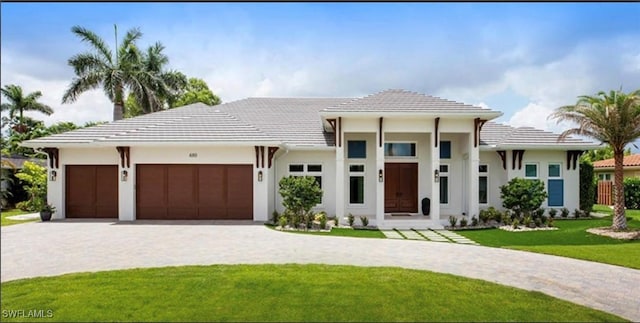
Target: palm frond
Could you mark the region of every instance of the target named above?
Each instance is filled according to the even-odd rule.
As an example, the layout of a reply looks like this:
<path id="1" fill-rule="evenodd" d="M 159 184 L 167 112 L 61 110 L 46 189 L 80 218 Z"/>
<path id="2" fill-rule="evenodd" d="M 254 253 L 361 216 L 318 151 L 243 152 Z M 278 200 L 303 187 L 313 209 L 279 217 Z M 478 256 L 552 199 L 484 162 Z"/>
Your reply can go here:
<path id="1" fill-rule="evenodd" d="M 103 40 L 97 35 L 92 31 L 80 26 L 73 26 L 71 30 L 76 35 L 81 38 L 81 40 L 90 44 L 102 55 L 104 59 L 112 63 L 112 52 Z"/>

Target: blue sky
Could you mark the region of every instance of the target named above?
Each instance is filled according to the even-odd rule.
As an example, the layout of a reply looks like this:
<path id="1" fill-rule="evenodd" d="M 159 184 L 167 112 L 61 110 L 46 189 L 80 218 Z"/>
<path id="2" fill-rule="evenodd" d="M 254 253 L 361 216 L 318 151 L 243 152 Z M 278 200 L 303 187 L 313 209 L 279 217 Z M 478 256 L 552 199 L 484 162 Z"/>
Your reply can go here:
<path id="1" fill-rule="evenodd" d="M 140 44 L 144 46 L 159 41 L 165 44 L 171 67 L 194 77 L 202 78 L 226 102 L 253 96 L 362 96 L 390 88 L 401 88 L 504 111 L 499 121 L 518 126 L 530 126 L 557 131 L 565 128 L 545 119 L 558 106 L 574 103 L 578 95 L 613 89 L 634 90 L 640 87 L 640 3 L 249 3 L 1 3 L 1 84 L 20 84 L 27 91 L 41 90 L 44 94 L 43 101 L 53 107 L 57 113 L 44 119 L 48 123 L 65 120 L 81 123 L 92 120 L 110 120 L 112 107 L 100 90 L 83 94 L 76 103 L 61 105 L 61 96 L 74 74 L 66 62 L 69 57 L 88 48 L 69 32 L 72 25 L 80 25 L 98 33 L 112 47 L 114 43 L 113 24 L 117 24 L 121 36 L 129 28 L 140 27 L 144 35 Z"/>

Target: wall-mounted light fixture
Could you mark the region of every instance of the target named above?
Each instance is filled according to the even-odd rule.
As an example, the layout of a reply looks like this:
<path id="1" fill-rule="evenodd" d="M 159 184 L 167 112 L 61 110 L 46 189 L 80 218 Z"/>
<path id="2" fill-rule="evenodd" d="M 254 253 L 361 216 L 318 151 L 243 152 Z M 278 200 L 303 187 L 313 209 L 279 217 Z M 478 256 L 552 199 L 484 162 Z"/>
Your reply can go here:
<path id="1" fill-rule="evenodd" d="M 437 168 L 434 172 L 434 180 L 435 182 L 439 182 L 439 171 Z"/>
<path id="2" fill-rule="evenodd" d="M 121 173 L 121 181 L 126 182 L 128 177 L 128 172 L 127 170 L 123 170 Z"/>
<path id="3" fill-rule="evenodd" d="M 258 181 L 261 182 L 263 181 L 263 172 L 261 169 L 258 173 Z"/>
<path id="4" fill-rule="evenodd" d="M 57 171 L 55 170 L 51 170 L 50 176 L 50 180 L 52 181 L 56 181 L 57 175 Z"/>
<path id="5" fill-rule="evenodd" d="M 379 182 L 383 182 L 384 181 L 383 176 L 383 171 L 384 170 L 380 169 L 379 170 L 378 176 Z"/>

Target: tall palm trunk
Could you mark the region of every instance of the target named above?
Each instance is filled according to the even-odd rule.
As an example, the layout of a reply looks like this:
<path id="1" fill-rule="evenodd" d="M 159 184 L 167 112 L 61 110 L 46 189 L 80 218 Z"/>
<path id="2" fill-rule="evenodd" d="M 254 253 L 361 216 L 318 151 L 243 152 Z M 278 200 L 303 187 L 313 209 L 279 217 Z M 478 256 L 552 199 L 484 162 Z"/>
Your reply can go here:
<path id="1" fill-rule="evenodd" d="M 123 120 L 123 114 L 124 108 L 122 103 L 114 103 L 113 114 L 113 121 Z"/>
<path id="2" fill-rule="evenodd" d="M 614 149 L 614 157 L 615 165 L 614 172 L 615 176 L 614 185 L 614 216 L 612 229 L 616 230 L 622 230 L 627 229 L 627 224 L 625 215 L 624 198 L 623 171 L 623 166 L 624 150 L 616 147 Z"/>

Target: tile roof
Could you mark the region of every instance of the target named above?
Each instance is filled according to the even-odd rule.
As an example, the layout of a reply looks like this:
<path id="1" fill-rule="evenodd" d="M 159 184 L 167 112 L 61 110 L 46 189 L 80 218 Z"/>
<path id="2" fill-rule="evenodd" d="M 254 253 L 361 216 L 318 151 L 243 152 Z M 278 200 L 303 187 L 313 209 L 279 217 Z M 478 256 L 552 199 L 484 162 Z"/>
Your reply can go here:
<path id="1" fill-rule="evenodd" d="M 494 114 L 498 116 L 503 114 L 501 112 L 457 102 L 423 94 L 397 89 L 391 89 L 360 98 L 352 99 L 343 103 L 325 108 L 322 112 L 402 112 L 406 113 L 415 112 L 446 113 L 451 114 Z"/>
<path id="2" fill-rule="evenodd" d="M 632 155 L 624 156 L 623 161 L 623 167 L 640 166 L 640 154 L 634 154 Z M 597 161 L 593 163 L 594 168 L 612 168 L 616 165 L 613 158 L 605 160 Z"/>
<path id="3" fill-rule="evenodd" d="M 212 142 L 271 141 L 270 137 L 252 125 L 243 122 L 236 117 L 213 107 L 198 103 L 176 109 L 172 109 L 86 128 L 80 129 L 27 141 L 27 143 L 35 145 L 102 142 L 108 143 L 129 142 Z"/>
<path id="4" fill-rule="evenodd" d="M 488 112 L 494 114 L 498 112 L 403 90 L 388 90 L 359 99 L 341 98 L 249 98 L 214 106 L 209 106 L 199 103 L 118 121 L 31 140 L 24 142 L 25 146 L 39 147 L 97 143 L 108 145 L 119 145 L 165 143 L 223 143 L 242 144 L 265 143 L 325 147 L 334 147 L 334 133 L 325 131 L 320 113 L 337 109 L 341 111 L 412 111 L 434 112 L 443 111 L 449 113 L 476 113 Z M 557 134 L 526 127 L 516 128 L 489 121 L 483 126 L 481 134 L 481 145 L 486 146 L 515 147 L 552 146 L 559 149 L 578 146 L 593 146 L 593 143 L 573 138 L 557 144 Z"/>
<path id="5" fill-rule="evenodd" d="M 584 147 L 586 150 L 598 145 L 593 142 L 572 137 L 565 138 L 563 141 L 558 142 L 559 134 L 530 127 L 514 127 L 507 125 L 499 124 L 489 121 L 483 127 L 480 135 L 481 139 L 481 144 L 492 145 L 497 145 L 503 148 L 523 148 L 539 146 L 552 146 L 555 148 L 563 149 L 567 147 L 576 148 Z"/>

